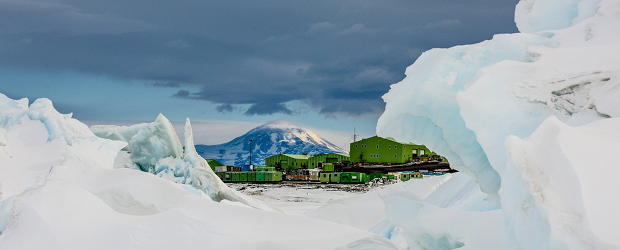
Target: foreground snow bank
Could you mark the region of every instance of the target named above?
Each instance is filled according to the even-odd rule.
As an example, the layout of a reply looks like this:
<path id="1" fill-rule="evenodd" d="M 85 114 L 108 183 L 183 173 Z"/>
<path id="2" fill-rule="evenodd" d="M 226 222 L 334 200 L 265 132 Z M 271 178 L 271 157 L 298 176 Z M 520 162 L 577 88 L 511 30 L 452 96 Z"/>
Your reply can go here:
<path id="1" fill-rule="evenodd" d="M 620 115 L 620 2 L 612 0 L 522 0 L 517 7 L 515 20 L 521 33 L 497 35 L 491 40 L 476 44 L 426 51 L 406 72 L 407 78 L 392 86 L 390 92 L 383 96 L 387 107 L 377 124 L 377 135 L 424 144 L 438 153 L 446 156 L 453 167 L 472 176 L 488 200 L 501 204 L 501 218 L 492 206 L 482 206 L 473 200 L 473 206 L 457 199 L 463 205 L 456 210 L 494 214 L 496 219 L 487 223 L 493 229 L 500 218 L 504 223 L 507 245 L 515 249 L 544 248 L 557 249 L 618 248 L 620 242 L 608 235 L 617 232 L 617 203 L 610 197 L 617 196 L 615 181 L 620 178 L 617 171 L 599 171 L 601 164 L 620 165 L 620 160 L 613 156 L 618 128 L 605 125 Z M 433 236 L 422 241 L 433 246 L 448 249 L 467 243 L 458 239 L 462 234 L 451 231 L 450 224 L 442 228 L 423 223 L 442 224 L 418 219 L 423 214 L 437 214 L 448 217 L 445 213 L 406 195 L 394 194 L 395 198 L 385 198 L 395 204 L 399 200 L 415 211 L 403 227 L 411 232 L 420 232 L 420 226 Z M 420 247 L 420 234 L 407 234 L 410 248 Z M 394 208 L 392 214 L 406 216 L 404 212 Z M 602 224 L 599 216 L 614 217 Z M 457 217 L 459 226 L 469 216 Z M 529 138 L 522 142 L 515 138 Z"/>
<path id="2" fill-rule="evenodd" d="M 215 202 L 208 195 L 187 185 L 182 185 L 148 173 L 125 168 L 113 169 L 114 158 L 128 143 L 100 138 L 96 136 L 83 124 L 67 115 L 59 114 L 48 99 L 38 99 L 28 107 L 28 99 L 12 100 L 0 93 L 0 249 L 6 250 L 15 249 L 331 249 L 368 237 L 373 237 L 371 233 L 342 225 L 309 218 L 251 208 L 238 202 Z M 182 158 L 185 165 L 201 169 L 209 169 L 191 149 L 191 129 L 188 122 L 186 132 L 187 149 Z M 193 174 L 190 168 L 190 179 L 199 176 L 192 181 L 192 185 L 210 190 L 211 184 L 207 178 L 208 171 Z"/>

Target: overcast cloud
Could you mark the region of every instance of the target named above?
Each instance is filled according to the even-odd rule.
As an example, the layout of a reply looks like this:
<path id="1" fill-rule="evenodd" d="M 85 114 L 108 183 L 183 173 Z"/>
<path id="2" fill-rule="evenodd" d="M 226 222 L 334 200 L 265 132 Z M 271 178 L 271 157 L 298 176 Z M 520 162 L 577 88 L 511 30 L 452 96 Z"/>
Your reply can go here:
<path id="1" fill-rule="evenodd" d="M 297 112 L 291 102 L 298 101 L 327 116 L 377 114 L 383 111 L 382 95 L 388 91 L 390 85 L 403 79 L 405 69 L 424 51 L 434 47 L 445 47 L 478 42 L 491 38 L 493 34 L 515 32 L 514 7 L 519 0 L 449 0 L 373 1 L 366 0 L 346 1 L 321 0 L 307 1 L 280 0 L 266 1 L 179 1 L 159 0 L 107 1 L 73 0 L 39 1 L 33 0 L 0 0 L 0 66 L 33 70 L 58 71 L 72 71 L 139 81 L 153 88 L 167 88 L 170 92 L 170 98 L 195 99 L 217 104 L 216 112 L 234 112 L 244 106 L 240 112 L 249 115 L 291 114 Z"/>

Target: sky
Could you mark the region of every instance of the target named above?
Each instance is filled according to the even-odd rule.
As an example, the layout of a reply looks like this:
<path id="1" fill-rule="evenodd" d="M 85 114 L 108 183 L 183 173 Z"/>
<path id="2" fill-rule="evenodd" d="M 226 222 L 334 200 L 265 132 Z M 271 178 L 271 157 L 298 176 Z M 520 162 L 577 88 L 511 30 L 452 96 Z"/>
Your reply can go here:
<path id="1" fill-rule="evenodd" d="M 289 120 L 312 131 L 339 146 L 346 145 L 355 130 L 362 138 L 374 135 L 377 120 L 385 106 L 382 95 L 388 92 L 391 85 L 403 80 L 405 70 L 421 53 L 432 48 L 444 48 L 489 40 L 495 34 L 517 32 L 514 20 L 514 8 L 519 0 L 420 0 L 398 1 L 342 0 L 200 1 L 140 0 L 127 1 L 57 0 L 0 0 L 0 92 L 14 99 L 29 98 L 30 102 L 42 97 L 50 99 L 60 113 L 73 113 L 73 117 L 89 125 L 102 124 L 130 125 L 141 122 L 153 122 L 161 112 L 178 127 L 189 117 L 192 122 L 196 144 L 215 144 L 224 143 L 266 122 L 279 119 Z"/>

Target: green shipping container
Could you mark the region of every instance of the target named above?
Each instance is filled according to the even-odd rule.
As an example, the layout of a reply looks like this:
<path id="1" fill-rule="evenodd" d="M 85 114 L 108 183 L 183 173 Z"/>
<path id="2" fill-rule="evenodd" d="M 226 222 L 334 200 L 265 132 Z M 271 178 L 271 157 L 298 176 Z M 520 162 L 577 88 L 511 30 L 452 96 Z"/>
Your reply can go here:
<path id="1" fill-rule="evenodd" d="M 239 182 L 240 178 L 240 173 L 238 172 L 232 172 L 232 180 L 230 181 L 235 182 Z"/>
<path id="2" fill-rule="evenodd" d="M 265 176 L 265 180 L 266 182 L 270 182 L 281 181 L 282 179 L 282 173 L 278 172 L 264 172 Z"/>
<path id="3" fill-rule="evenodd" d="M 265 173 L 267 172 L 256 172 L 256 181 L 259 182 L 264 182 L 265 180 Z"/>
<path id="4" fill-rule="evenodd" d="M 224 180 L 224 172 L 217 172 L 216 175 L 222 180 Z"/>
<path id="5" fill-rule="evenodd" d="M 390 174 L 391 175 L 387 175 L 388 179 L 395 179 L 395 176 Z"/>
<path id="6" fill-rule="evenodd" d="M 274 181 L 282 181 L 282 176 L 283 178 L 282 172 L 274 172 Z"/>
<path id="7" fill-rule="evenodd" d="M 340 183 L 340 179 L 341 173 L 336 172 L 332 172 L 330 178 L 330 182 L 335 183 Z"/>
<path id="8" fill-rule="evenodd" d="M 241 172 L 240 174 L 239 181 L 243 182 L 247 182 L 248 180 L 248 173 L 246 172 Z"/>
<path id="9" fill-rule="evenodd" d="M 255 182 L 256 180 L 256 174 L 258 173 L 254 172 L 248 172 L 247 175 L 248 176 L 247 179 L 248 182 Z"/>
<path id="10" fill-rule="evenodd" d="M 350 183 L 351 181 L 351 174 L 353 173 L 349 172 L 343 172 L 341 175 L 340 182 L 343 183 Z"/>
<path id="11" fill-rule="evenodd" d="M 401 181 L 407 181 L 409 180 L 411 175 L 407 173 L 403 173 L 402 175 L 401 173 Z"/>
<path id="12" fill-rule="evenodd" d="M 362 173 L 362 182 L 364 183 L 368 183 L 370 180 L 370 175 L 368 174 Z"/>
<path id="13" fill-rule="evenodd" d="M 320 175 L 320 182 L 323 183 L 327 183 L 331 180 L 330 179 L 331 174 L 330 173 L 322 172 Z"/>
<path id="14" fill-rule="evenodd" d="M 226 182 L 231 182 L 232 180 L 232 172 L 225 172 L 224 175 L 224 179 L 222 179 Z"/>
<path id="15" fill-rule="evenodd" d="M 350 182 L 353 183 L 358 183 L 362 182 L 361 173 L 359 173 L 353 172 L 355 173 L 351 173 Z"/>
<path id="16" fill-rule="evenodd" d="M 378 173 L 370 173 L 369 175 L 369 179 L 372 180 L 376 178 L 380 178 L 380 174 Z"/>

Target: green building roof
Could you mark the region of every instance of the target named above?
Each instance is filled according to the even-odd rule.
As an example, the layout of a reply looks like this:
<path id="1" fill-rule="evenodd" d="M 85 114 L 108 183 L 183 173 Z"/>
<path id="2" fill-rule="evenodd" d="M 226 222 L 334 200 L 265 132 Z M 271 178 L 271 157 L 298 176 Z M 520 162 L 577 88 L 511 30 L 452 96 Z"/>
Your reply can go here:
<path id="1" fill-rule="evenodd" d="M 219 162 L 215 160 L 211 159 L 205 159 L 209 165 L 209 166 L 213 167 L 218 166 L 222 166 L 224 165 Z"/>

